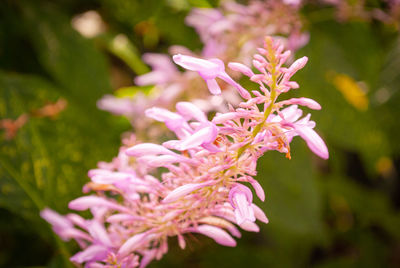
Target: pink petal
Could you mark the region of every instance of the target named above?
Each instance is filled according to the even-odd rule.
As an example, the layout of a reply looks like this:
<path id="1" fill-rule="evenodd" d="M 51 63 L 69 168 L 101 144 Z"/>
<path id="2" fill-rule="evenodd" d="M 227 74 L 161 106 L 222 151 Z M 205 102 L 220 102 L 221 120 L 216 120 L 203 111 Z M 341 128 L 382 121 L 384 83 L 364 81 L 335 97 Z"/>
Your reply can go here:
<path id="1" fill-rule="evenodd" d="M 101 245 L 91 245 L 84 250 L 76 254 L 69 259 L 72 261 L 78 263 L 82 263 L 90 261 L 99 261 L 103 260 L 107 257 L 108 251 L 107 247 L 105 247 Z"/>
<path id="2" fill-rule="evenodd" d="M 204 183 L 190 184 L 186 184 L 177 188 L 172 191 L 164 198 L 162 202 L 164 203 L 168 203 L 173 202 L 186 195 L 198 189 L 208 186 L 209 186 L 214 182 L 206 182 Z"/>
<path id="3" fill-rule="evenodd" d="M 123 211 L 129 211 L 127 208 L 104 199 L 96 196 L 84 196 L 82 197 L 81 197 L 71 201 L 68 206 L 71 209 L 80 211 L 88 209 L 94 207 L 106 207 L 112 209 Z"/>
<path id="4" fill-rule="evenodd" d="M 235 112 L 227 112 L 229 113 L 217 114 L 212 120 L 212 122 L 215 124 L 222 124 L 229 120 L 230 120 L 234 119 L 238 117 L 238 114 Z"/>
<path id="5" fill-rule="evenodd" d="M 244 221 L 246 222 L 243 222 L 240 226 L 242 229 L 247 231 L 254 232 L 259 232 L 260 229 L 259 228 L 254 222 L 248 221 Z"/>
<path id="6" fill-rule="evenodd" d="M 142 259 L 141 259 L 139 268 L 145 268 L 156 256 L 157 250 L 153 249 L 154 250 L 146 250 L 144 254 L 143 255 Z"/>
<path id="7" fill-rule="evenodd" d="M 141 247 L 150 240 L 154 237 L 154 235 L 150 235 L 148 232 L 144 232 L 144 233 L 137 234 L 133 236 L 127 240 L 125 242 L 120 248 L 118 252 L 121 256 L 125 256 Z"/>
<path id="8" fill-rule="evenodd" d="M 175 145 L 177 150 L 183 151 L 189 149 L 194 148 L 204 143 L 208 143 L 212 142 L 216 139 L 217 135 L 217 133 L 216 128 L 210 125 L 211 126 L 202 128 Z"/>
<path id="9" fill-rule="evenodd" d="M 96 241 L 100 242 L 102 245 L 110 247 L 112 246 L 112 243 L 104 226 L 97 221 L 93 220 L 90 225 L 89 224 L 88 230 L 90 234 L 94 239 Z"/>
<path id="10" fill-rule="evenodd" d="M 306 64 L 308 60 L 308 58 L 304 56 L 304 57 L 298 59 L 289 67 L 287 72 L 286 74 L 290 76 L 294 75 L 297 71 L 303 68 Z"/>
<path id="11" fill-rule="evenodd" d="M 300 118 L 303 112 L 300 108 L 299 110 L 297 105 L 292 105 L 282 110 L 281 111 L 280 115 L 283 116 L 284 120 L 288 122 L 294 122 Z M 275 121 L 277 121 L 276 119 Z"/>
<path id="12" fill-rule="evenodd" d="M 240 63 L 234 62 L 230 62 L 228 65 L 229 68 L 235 71 L 241 72 L 243 74 L 249 77 L 253 76 L 254 74 L 252 70 L 248 67 L 247 66 Z"/>
<path id="13" fill-rule="evenodd" d="M 176 104 L 176 108 L 180 115 L 181 115 L 186 119 L 190 119 L 194 118 L 200 122 L 206 122 L 207 120 L 206 116 L 203 111 L 198 108 L 197 106 L 190 102 L 179 102 Z"/>
<path id="14" fill-rule="evenodd" d="M 235 207 L 236 209 L 237 205 L 235 202 L 234 198 L 236 194 L 243 194 L 245 195 L 248 202 L 250 205 L 252 202 L 252 198 L 253 198 L 251 190 L 247 187 L 239 183 L 238 183 L 230 190 L 229 195 L 230 204 L 231 204 L 234 209 Z"/>
<path id="15" fill-rule="evenodd" d="M 297 126 L 295 124 L 295 129 L 298 134 L 305 140 L 310 150 L 319 156 L 324 159 L 328 159 L 329 157 L 329 153 L 327 148 L 324 142 L 320 136 L 311 128 L 307 127 L 303 127 Z"/>
<path id="16" fill-rule="evenodd" d="M 156 167 L 160 167 L 168 165 L 174 163 L 183 162 L 187 162 L 185 158 L 183 157 L 176 156 L 170 155 L 163 155 L 159 156 L 149 156 L 146 162 L 149 166 Z"/>
<path id="17" fill-rule="evenodd" d="M 218 77 L 225 81 L 229 84 L 235 87 L 241 96 L 245 99 L 250 99 L 251 97 L 250 93 L 239 84 L 232 79 L 229 75 L 224 72 L 220 74 L 219 73 Z"/>
<path id="18" fill-rule="evenodd" d="M 177 64 L 181 66 L 186 69 L 194 71 L 198 71 L 201 76 L 205 79 L 211 79 L 216 77 L 221 70 L 221 66 L 223 71 L 224 69 L 223 64 L 222 62 L 222 67 L 220 64 L 211 61 L 189 56 L 179 54 L 173 56 L 173 61 Z"/>
<path id="19" fill-rule="evenodd" d="M 320 104 L 313 100 L 308 98 L 300 97 L 302 98 L 293 98 L 282 102 L 280 103 L 289 104 L 296 104 L 308 107 L 308 108 L 316 110 L 320 110 L 321 108 Z"/>
<path id="20" fill-rule="evenodd" d="M 125 153 L 130 156 L 135 156 L 137 157 L 145 155 L 154 155 L 161 154 L 172 155 L 176 155 L 175 153 L 171 151 L 160 145 L 149 143 L 143 143 L 134 146 L 127 149 Z"/>
<path id="21" fill-rule="evenodd" d="M 221 94 L 221 90 L 216 80 L 214 79 L 207 79 L 206 82 L 208 88 L 211 94 L 215 95 L 219 95 Z"/>
<path id="22" fill-rule="evenodd" d="M 256 194 L 260 199 L 260 200 L 264 202 L 265 200 L 265 193 L 262 187 L 258 182 L 257 180 L 253 179 L 251 180 L 249 180 L 249 181 L 253 187 L 256 193 Z"/>
<path id="23" fill-rule="evenodd" d="M 186 245 L 186 243 L 183 236 L 179 234 L 177 235 L 178 237 L 178 243 L 181 249 L 185 249 Z"/>
<path id="24" fill-rule="evenodd" d="M 190 229 L 191 232 L 195 232 L 200 233 L 209 237 L 213 239 L 218 243 L 225 246 L 234 247 L 236 246 L 236 242 L 228 233 L 221 229 L 217 227 L 209 225 L 200 225 L 198 226 Z"/>
<path id="25" fill-rule="evenodd" d="M 144 220 L 144 218 L 140 216 L 132 215 L 128 214 L 124 214 L 120 213 L 122 214 L 115 214 L 108 217 L 106 221 L 107 222 L 111 223 L 125 221 L 135 221 Z"/>
<path id="26" fill-rule="evenodd" d="M 252 203 L 252 207 L 256 218 L 261 221 L 267 224 L 269 221 L 265 214 L 257 205 L 253 204 Z"/>
<path id="27" fill-rule="evenodd" d="M 72 228 L 73 226 L 71 222 L 64 216 L 62 216 L 56 212 L 48 208 L 44 208 L 40 213 L 40 216 L 53 226 L 58 228 L 63 229 Z"/>
<path id="28" fill-rule="evenodd" d="M 239 193 L 234 196 L 234 199 L 237 206 L 234 211 L 237 224 L 240 225 L 244 222 L 247 221 L 255 221 L 255 218 L 253 210 L 251 206 L 252 205 L 248 203 L 246 196 L 243 194 Z"/>
<path id="29" fill-rule="evenodd" d="M 153 107 L 146 110 L 145 113 L 146 116 L 154 119 L 161 122 L 171 121 L 182 120 L 182 117 L 179 115 L 168 110 L 163 108 Z"/>

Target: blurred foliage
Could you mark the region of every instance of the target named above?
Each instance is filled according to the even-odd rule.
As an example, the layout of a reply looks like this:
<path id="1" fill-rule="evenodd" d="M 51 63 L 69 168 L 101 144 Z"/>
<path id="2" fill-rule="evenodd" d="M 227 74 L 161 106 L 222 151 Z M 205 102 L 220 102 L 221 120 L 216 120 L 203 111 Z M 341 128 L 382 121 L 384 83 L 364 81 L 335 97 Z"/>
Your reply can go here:
<path id="1" fill-rule="evenodd" d="M 133 87 L 132 80 L 135 74 L 145 73 L 149 69 L 139 58 L 146 51 L 166 52 L 170 45 L 179 44 L 195 50 L 202 46 L 194 30 L 184 25 L 185 14 L 194 6 L 205 7 L 216 6 L 218 1 L 202 0 L 152 0 L 148 1 L 108 0 L 17 1 L 3 0 L 0 4 L 0 119 L 15 120 L 25 114 L 28 121 L 21 125 L 13 138 L 7 138 L 5 131 L 1 131 L 0 178 L 0 267 L 38 266 L 59 267 L 68 266 L 67 256 L 74 252 L 74 245 L 60 242 L 39 215 L 39 211 L 47 206 L 65 214 L 68 201 L 80 195 L 83 184 L 88 181 L 85 173 L 99 161 L 108 161 L 117 153 L 121 133 L 129 128 L 129 123 L 96 109 L 96 101 L 103 95 L 121 88 L 118 95 L 139 89 Z M 309 18 L 310 43 L 296 55 L 307 55 L 310 60 L 305 69 L 295 75 L 301 87 L 294 95 L 310 97 L 321 103 L 323 111 L 313 112 L 313 118 L 317 123 L 317 130 L 325 139 L 330 150 L 330 160 L 322 161 L 311 154 L 300 139 L 293 142 L 293 157 L 290 161 L 275 153 L 267 153 L 260 161 L 258 177 L 267 193 L 266 203 L 259 204 L 269 216 L 270 224 L 261 226 L 261 233 L 245 233 L 236 248 L 225 248 L 204 237 L 192 235 L 187 249 L 183 251 L 178 248 L 175 240 L 171 239 L 170 252 L 163 260 L 153 263 L 150 267 L 356 267 L 400 267 L 400 185 L 399 181 L 400 145 L 398 139 L 400 111 L 400 37 L 394 29 L 375 22 L 350 21 L 343 23 L 336 22 L 331 10 L 303 9 L 305 19 Z M 106 32 L 93 39 L 84 38 L 71 27 L 71 19 L 79 13 L 96 9 L 106 23 Z M 62 99 L 68 104 L 52 116 L 38 116 L 38 110 Z"/>

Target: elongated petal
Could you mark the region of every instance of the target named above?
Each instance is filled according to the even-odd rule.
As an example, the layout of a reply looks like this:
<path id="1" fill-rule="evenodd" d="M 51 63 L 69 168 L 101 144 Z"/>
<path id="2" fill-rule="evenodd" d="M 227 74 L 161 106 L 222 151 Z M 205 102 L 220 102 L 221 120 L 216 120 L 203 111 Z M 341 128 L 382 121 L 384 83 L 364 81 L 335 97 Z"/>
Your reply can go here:
<path id="1" fill-rule="evenodd" d="M 253 187 L 256 193 L 256 194 L 260 199 L 260 200 L 264 202 L 265 200 L 265 193 L 262 187 L 258 182 L 257 180 L 253 179 L 249 181 Z"/>
<path id="2" fill-rule="evenodd" d="M 257 205 L 253 204 L 252 203 L 252 207 L 256 218 L 261 221 L 267 224 L 269 221 L 265 214 Z"/>
<path id="3" fill-rule="evenodd" d="M 227 113 L 221 114 L 217 114 L 212 120 L 213 123 L 216 124 L 222 124 L 229 120 L 230 120 L 234 119 L 238 117 L 238 114 L 235 112 L 229 112 Z"/>
<path id="4" fill-rule="evenodd" d="M 40 216 L 48 222 L 54 227 L 62 229 L 72 228 L 73 226 L 71 222 L 64 216 L 62 216 L 56 212 L 48 208 L 45 208 L 40 212 Z"/>
<path id="5" fill-rule="evenodd" d="M 145 113 L 146 116 L 154 119 L 161 122 L 172 121 L 177 120 L 181 120 L 182 118 L 181 116 L 168 110 L 163 108 L 153 107 L 146 110 Z"/>
<path id="6" fill-rule="evenodd" d="M 72 261 L 78 263 L 82 263 L 90 261 L 99 261 L 104 260 L 107 256 L 108 251 L 107 247 L 105 247 L 101 245 L 96 245 L 96 244 L 88 247 L 84 250 L 76 254 L 69 259 Z"/>
<path id="7" fill-rule="evenodd" d="M 180 234 L 176 235 L 178 236 L 178 243 L 181 249 L 185 249 L 186 245 L 186 243 L 184 237 Z"/>
<path id="8" fill-rule="evenodd" d="M 235 62 L 230 62 L 228 65 L 229 68 L 235 71 L 241 72 L 243 74 L 249 77 L 253 76 L 254 75 L 253 71 L 250 68 L 243 64 Z"/>
<path id="9" fill-rule="evenodd" d="M 215 78 L 218 74 L 221 69 L 221 66 L 220 66 L 215 62 L 194 57 L 179 54 L 173 56 L 173 61 L 177 64 L 186 69 L 194 71 L 199 71 L 200 75 L 204 75 L 208 79 L 213 77 Z"/>
<path id="10" fill-rule="evenodd" d="M 259 228 L 254 222 L 248 221 L 244 221 L 240 226 L 242 229 L 247 231 L 254 232 L 259 232 L 260 229 Z"/>
<path id="11" fill-rule="evenodd" d="M 303 68 L 306 64 L 308 60 L 309 59 L 305 56 L 303 57 L 298 59 L 289 67 L 287 72 L 285 73 L 289 76 L 291 76 L 293 75 L 299 70 Z"/>
<path id="12" fill-rule="evenodd" d="M 216 95 L 220 95 L 221 93 L 221 89 L 218 84 L 216 80 L 214 79 L 210 79 L 206 80 L 206 83 L 209 90 L 211 94 Z"/>
<path id="13" fill-rule="evenodd" d="M 163 203 L 168 203 L 173 202 L 186 195 L 194 191 L 207 186 L 211 185 L 212 182 L 205 182 L 207 183 L 188 184 L 186 184 L 175 189 L 171 192 L 163 199 Z"/>
<path id="14" fill-rule="evenodd" d="M 144 218 L 140 216 L 132 215 L 128 214 L 124 214 L 120 213 L 122 214 L 115 214 L 108 217 L 106 221 L 110 223 L 126 221 L 133 221 L 144 220 Z"/>
<path id="15" fill-rule="evenodd" d="M 102 245 L 110 247 L 112 246 L 112 243 L 110 238 L 103 224 L 101 224 L 97 221 L 92 221 L 89 226 L 88 229 L 88 230 L 90 234 L 94 239 L 95 240 L 101 243 Z"/>
<path id="16" fill-rule="evenodd" d="M 160 156 L 149 156 L 147 161 L 145 162 L 149 165 L 155 167 L 160 167 L 165 166 L 172 163 L 185 162 L 186 159 L 183 157 L 171 155 L 162 155 Z M 189 160 L 188 158 L 187 163 Z"/>
<path id="17" fill-rule="evenodd" d="M 96 196 L 84 196 L 74 200 L 69 203 L 68 207 L 71 209 L 80 211 L 88 209 L 94 207 L 106 207 L 112 209 L 123 211 L 128 211 L 128 209 L 120 205 L 116 204 L 112 202 Z"/>
<path id="18" fill-rule="evenodd" d="M 217 132 L 216 129 L 211 126 L 207 127 L 205 127 L 199 130 L 193 134 L 175 145 L 177 150 L 183 151 L 189 149 L 194 148 L 204 143 L 209 143 L 215 140 L 217 136 Z"/>
<path id="19" fill-rule="evenodd" d="M 221 229 L 217 227 L 209 225 L 200 225 L 200 226 L 192 228 L 190 232 L 195 232 L 200 233 L 209 237 L 213 239 L 218 243 L 225 246 L 234 247 L 236 246 L 236 242 L 228 233 Z"/>
<path id="20" fill-rule="evenodd" d="M 148 232 L 144 232 L 144 233 L 137 234 L 133 236 L 127 240 L 125 242 L 120 248 L 118 252 L 121 256 L 125 256 L 132 252 L 133 252 L 145 244 L 151 237 L 150 237 Z"/>
<path id="21" fill-rule="evenodd" d="M 176 108 L 180 115 L 187 119 L 191 119 L 194 118 L 200 122 L 206 122 L 207 120 L 205 113 L 197 107 L 197 106 L 190 102 L 179 102 L 176 104 Z"/>
<path id="22" fill-rule="evenodd" d="M 109 172 L 108 174 L 106 173 L 92 176 L 92 181 L 97 183 L 104 184 L 112 184 L 122 180 L 133 179 L 135 179 L 135 176 L 131 174 L 127 173 L 119 172 Z"/>
<path id="23" fill-rule="evenodd" d="M 316 110 L 320 110 L 321 108 L 320 104 L 318 103 L 314 100 L 307 98 L 302 97 L 300 98 L 294 98 L 284 101 L 280 102 L 283 104 L 295 104 L 305 106 L 311 109 Z"/>
<path id="24" fill-rule="evenodd" d="M 300 118 L 303 112 L 300 108 L 299 110 L 297 105 L 292 105 L 282 110 L 281 111 L 280 115 L 283 116 L 284 120 L 288 122 L 294 122 Z M 277 118 L 275 119 L 279 120 L 279 118 Z"/>
<path id="25" fill-rule="evenodd" d="M 176 155 L 175 153 L 171 151 L 160 145 L 149 143 L 142 143 L 129 148 L 126 150 L 126 154 L 130 156 L 137 156 L 135 157 L 146 155 L 154 155 L 161 154 L 172 155 Z"/>
<path id="26" fill-rule="evenodd" d="M 250 93 L 239 84 L 232 79 L 229 75 L 224 72 L 220 74 L 219 73 L 218 77 L 225 81 L 229 84 L 235 87 L 241 96 L 245 99 L 250 99 L 251 97 Z"/>
<path id="27" fill-rule="evenodd" d="M 156 256 L 157 250 L 155 249 L 151 250 L 147 250 L 144 254 L 142 259 L 141 259 L 139 268 L 145 268 Z"/>
<path id="28" fill-rule="evenodd" d="M 320 157 L 324 159 L 328 159 L 329 157 L 329 153 L 327 148 L 324 142 L 320 136 L 311 128 L 307 127 L 299 127 L 299 126 L 295 128 L 296 132 L 305 140 L 310 150 Z"/>
<path id="29" fill-rule="evenodd" d="M 237 228 L 230 222 L 220 217 L 209 216 L 204 218 L 203 218 L 198 222 L 202 223 L 219 227 L 227 230 L 234 236 L 240 238 L 241 236 L 241 234 Z"/>

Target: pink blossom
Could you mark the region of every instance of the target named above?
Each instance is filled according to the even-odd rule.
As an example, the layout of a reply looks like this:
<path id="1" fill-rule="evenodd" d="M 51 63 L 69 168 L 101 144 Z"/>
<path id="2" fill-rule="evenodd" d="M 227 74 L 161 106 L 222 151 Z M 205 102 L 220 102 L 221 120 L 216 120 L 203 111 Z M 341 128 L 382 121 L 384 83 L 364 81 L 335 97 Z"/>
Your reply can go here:
<path id="1" fill-rule="evenodd" d="M 250 98 L 250 94 L 240 85 L 231 78 L 225 71 L 224 63 L 220 59 L 215 59 L 205 60 L 189 56 L 182 55 L 178 54 L 173 56 L 174 62 L 179 65 L 186 69 L 198 72 L 201 77 L 205 80 L 209 89 L 212 94 L 221 94 L 221 90 L 215 79 L 217 77 L 223 80 L 236 88 L 241 96 L 246 99 Z"/>
<path id="2" fill-rule="evenodd" d="M 230 190 L 229 195 L 229 199 L 232 206 L 235 210 L 234 209 L 237 224 L 240 225 L 244 223 L 245 221 L 249 221 L 254 222 L 255 220 L 254 212 L 252 206 L 251 207 L 252 201 L 252 195 L 251 190 L 244 186 L 238 183 L 235 187 Z"/>
<path id="3" fill-rule="evenodd" d="M 284 65 L 290 54 L 284 50 L 280 42 L 267 37 L 262 48 L 254 56 L 253 65 L 255 72 L 249 67 L 236 63 L 230 64 L 231 68 L 241 72 L 256 84 L 253 96 L 246 90 L 247 98 L 236 106 L 230 104 L 226 113 L 218 113 L 210 120 L 206 113 L 191 102 L 178 102 L 174 112 L 160 107 L 153 107 L 145 111 L 147 116 L 163 123 L 176 135 L 176 139 L 166 141 L 161 145 L 148 142 L 140 143 L 133 137 L 125 139 L 118 156 L 109 163 L 99 163 L 98 168 L 88 172 L 90 182 L 85 185 L 84 190 L 92 193 L 71 201 L 68 208 L 80 211 L 89 209 L 93 216 L 89 220 L 74 214 L 62 216 L 46 208 L 40 215 L 52 225 L 55 232 L 64 240 L 74 239 L 82 249 L 70 259 L 74 262 L 90 267 L 144 267 L 154 259 L 159 260 L 168 250 L 168 237 L 177 237 L 180 248 L 186 248 L 186 233 L 198 233 L 209 237 L 221 245 L 232 247 L 237 245 L 233 237 L 241 237 L 239 227 L 245 231 L 259 232 L 260 228 L 255 221 L 269 223 L 264 211 L 254 204 L 251 190 L 243 184 L 250 183 L 262 202 L 265 198 L 264 190 L 256 179 L 258 159 L 265 153 L 272 150 L 283 152 L 289 160 L 292 154 L 290 144 L 294 137 L 299 136 L 305 140 L 309 148 L 320 157 L 328 158 L 328 151 L 324 142 L 314 130 L 316 124 L 297 107 L 301 105 L 317 110 L 321 107 L 316 101 L 306 98 L 294 98 L 283 101 L 280 95 L 299 86 L 291 79 L 307 62 L 306 57 L 296 61 L 287 69 Z M 187 56 L 179 56 L 178 61 L 183 67 L 199 72 L 204 79 L 211 81 L 225 73 L 223 64 L 214 60 L 204 60 Z M 232 10 L 241 6 L 231 5 Z"/>
<path id="4" fill-rule="evenodd" d="M 177 76 L 179 75 L 178 71 L 176 67 L 171 60 L 169 56 L 162 54 L 151 53 L 147 53 L 143 55 L 143 60 L 154 69 L 150 72 L 136 77 L 135 82 L 138 86 L 148 85 L 161 84 L 165 84 L 173 80 Z"/>

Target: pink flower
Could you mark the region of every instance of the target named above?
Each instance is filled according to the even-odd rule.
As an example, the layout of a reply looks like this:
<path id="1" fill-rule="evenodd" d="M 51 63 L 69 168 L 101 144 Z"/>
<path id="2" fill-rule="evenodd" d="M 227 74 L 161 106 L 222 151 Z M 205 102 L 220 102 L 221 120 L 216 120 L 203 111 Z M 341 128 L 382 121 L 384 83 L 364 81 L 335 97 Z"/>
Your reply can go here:
<path id="1" fill-rule="evenodd" d="M 255 220 L 254 212 L 252 206 L 252 194 L 250 189 L 238 183 L 235 187 L 230 190 L 229 195 L 229 199 L 231 204 L 234 209 L 237 224 L 240 225 L 247 221 L 254 222 Z"/>
<path id="2" fill-rule="evenodd" d="M 212 94 L 221 94 L 221 90 L 215 79 L 217 77 L 223 80 L 236 88 L 241 96 L 246 99 L 250 98 L 250 94 L 240 85 L 231 78 L 225 71 L 224 63 L 220 59 L 215 59 L 205 60 L 189 56 L 182 55 L 178 54 L 173 56 L 174 62 L 179 65 L 186 69 L 198 72 L 201 77 L 205 80 L 209 89 Z"/>
<path id="3" fill-rule="evenodd" d="M 169 56 L 162 54 L 151 53 L 147 53 L 143 55 L 143 60 L 153 68 L 151 72 L 141 75 L 135 78 L 135 83 L 140 86 L 148 85 L 161 84 L 165 84 L 173 80 L 179 73 L 177 69 L 171 60 Z"/>
<path id="4" fill-rule="evenodd" d="M 54 231 L 64 240 L 73 239 L 79 244 L 81 251 L 75 254 L 70 260 L 88 267 L 144 267 L 154 259 L 160 259 L 168 250 L 167 238 L 176 236 L 181 249 L 187 245 L 184 236 L 188 233 L 199 233 L 211 238 L 221 245 L 232 247 L 237 245 L 233 238 L 241 235 L 237 227 L 250 232 L 259 232 L 260 227 L 255 223 L 256 219 L 267 224 L 268 219 L 263 211 L 253 203 L 252 191 L 242 183 L 250 183 L 260 200 L 264 201 L 266 195 L 259 182 L 253 178 L 257 173 L 257 161 L 267 151 L 274 150 L 284 153 L 290 158 L 290 143 L 295 136 L 301 136 L 313 152 L 323 158 L 328 158 L 328 151 L 324 142 L 314 130 L 315 122 L 310 120 L 310 114 L 302 118 L 303 112 L 296 105 L 301 105 L 314 109 L 322 108 L 316 101 L 306 98 L 294 98 L 277 102 L 281 94 L 299 87 L 295 81 L 290 81 L 293 75 L 307 63 L 307 57 L 296 61 L 288 68 L 283 66 L 290 55 L 280 43 L 270 38 L 266 38 L 264 46 L 254 57 L 253 65 L 257 73 L 248 67 L 238 63 L 230 63 L 231 68 L 244 74 L 257 84 L 259 90 L 252 90 L 253 96 L 243 89 L 245 100 L 236 106 L 229 105 L 227 113 L 218 113 L 211 119 L 192 102 L 180 102 L 176 104 L 176 113 L 163 108 L 152 107 L 145 112 L 147 116 L 163 123 L 176 134 L 176 139 L 166 141 L 162 145 L 151 143 L 138 143 L 135 138 L 126 139 L 117 157 L 110 163 L 99 163 L 98 168 L 89 171 L 90 182 L 85 185 L 84 192 L 95 192 L 71 201 L 68 208 L 80 211 L 89 209 L 94 217 L 85 219 L 75 214 L 62 216 L 46 208 L 41 214 L 53 227 Z M 179 55 L 174 58 L 181 66 L 198 72 L 209 84 L 211 91 L 217 91 L 215 78 L 219 77 L 233 84 L 224 71 L 224 65 L 219 60 L 206 60 Z M 231 5 L 232 9 L 240 9 L 240 5 Z"/>

